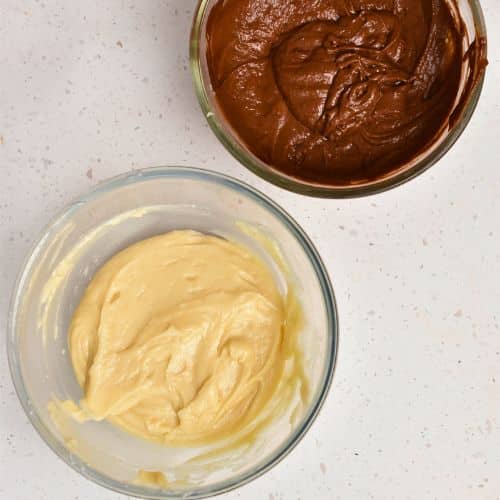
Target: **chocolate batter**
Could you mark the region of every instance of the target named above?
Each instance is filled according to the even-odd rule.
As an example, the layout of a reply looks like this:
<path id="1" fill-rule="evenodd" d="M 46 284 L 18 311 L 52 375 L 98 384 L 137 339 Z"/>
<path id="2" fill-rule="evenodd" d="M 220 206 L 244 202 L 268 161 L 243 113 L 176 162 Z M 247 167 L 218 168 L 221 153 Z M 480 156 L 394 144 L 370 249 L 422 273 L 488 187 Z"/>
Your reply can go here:
<path id="1" fill-rule="evenodd" d="M 207 27 L 207 59 L 212 82 L 219 104 L 231 125 L 251 151 L 268 164 L 294 177 L 311 182 L 333 185 L 349 185 L 369 182 L 388 175 L 405 164 L 427 148 L 446 124 L 459 90 L 463 60 L 461 22 L 445 0 L 220 0 L 210 12 Z"/>

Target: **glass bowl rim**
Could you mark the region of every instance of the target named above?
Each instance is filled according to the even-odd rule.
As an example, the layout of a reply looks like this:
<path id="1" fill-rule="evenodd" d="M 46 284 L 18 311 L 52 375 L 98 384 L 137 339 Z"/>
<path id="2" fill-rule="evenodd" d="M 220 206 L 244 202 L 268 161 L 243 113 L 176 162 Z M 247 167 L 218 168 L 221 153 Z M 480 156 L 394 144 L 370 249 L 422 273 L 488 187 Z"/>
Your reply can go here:
<path id="1" fill-rule="evenodd" d="M 202 31 L 202 23 L 205 18 L 205 12 L 211 0 L 198 0 L 192 24 L 190 40 L 190 67 L 196 95 L 202 111 L 212 131 L 228 152 L 243 166 L 261 178 L 279 187 L 298 194 L 320 198 L 344 199 L 362 197 L 381 193 L 397 187 L 419 176 L 434 165 L 453 147 L 468 125 L 475 111 L 481 95 L 485 79 L 486 65 L 478 69 L 480 75 L 459 114 L 443 140 L 435 149 L 421 157 L 414 165 L 401 167 L 392 173 L 375 181 L 355 185 L 337 186 L 304 181 L 284 173 L 265 163 L 242 146 L 235 133 L 227 132 L 218 116 L 218 111 L 211 106 L 203 76 L 200 55 L 200 38 Z M 467 0 L 471 9 L 476 32 L 476 38 L 481 37 L 484 42 L 481 46 L 485 61 L 487 57 L 487 31 L 480 0 Z"/>
<path id="2" fill-rule="evenodd" d="M 200 168 L 177 166 L 166 166 L 137 170 L 113 177 L 98 184 L 85 194 L 78 197 L 59 212 L 45 227 L 28 252 L 13 288 L 8 317 L 7 336 L 7 353 L 11 378 L 18 398 L 30 422 L 42 439 L 56 455 L 74 470 L 84 477 L 110 490 L 126 495 L 153 500 L 176 499 L 194 499 L 205 498 L 229 492 L 260 477 L 282 461 L 299 443 L 312 425 L 319 413 L 330 390 L 335 370 L 338 350 L 339 336 L 337 304 L 329 276 L 323 261 L 311 240 L 295 220 L 282 208 L 267 196 L 246 183 L 220 173 Z M 111 479 L 93 468 L 61 444 L 40 418 L 35 408 L 31 404 L 22 373 L 16 339 L 17 319 L 20 303 L 27 279 L 31 276 L 32 268 L 43 246 L 60 224 L 77 212 L 80 207 L 97 199 L 102 195 L 131 184 L 163 178 L 178 178 L 200 180 L 223 186 L 257 202 L 280 221 L 297 241 L 313 266 L 323 294 L 327 318 L 328 354 L 318 393 L 307 409 L 300 426 L 267 458 L 248 471 L 208 487 L 200 487 L 190 491 L 155 489 Z"/>

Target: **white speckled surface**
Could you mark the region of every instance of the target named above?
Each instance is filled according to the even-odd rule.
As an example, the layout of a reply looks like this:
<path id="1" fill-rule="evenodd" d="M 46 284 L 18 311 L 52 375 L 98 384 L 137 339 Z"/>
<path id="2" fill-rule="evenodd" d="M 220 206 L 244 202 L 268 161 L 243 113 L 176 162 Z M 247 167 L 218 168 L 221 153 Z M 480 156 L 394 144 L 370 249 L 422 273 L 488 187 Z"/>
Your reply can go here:
<path id="1" fill-rule="evenodd" d="M 365 499 L 499 499 L 500 492 L 500 225 L 498 219 L 500 212 L 500 9 L 497 0 L 482 0 L 489 30 L 489 72 L 482 99 L 469 128 L 449 154 L 429 172 L 401 188 L 374 197 L 349 201 L 312 200 L 272 187 L 243 169 L 219 144 L 202 117 L 192 89 L 187 58 L 188 36 L 195 0 L 115 0 L 78 2 L 61 0 L 0 0 L 0 334 L 4 343 L 9 295 L 22 259 L 43 225 L 66 203 L 102 179 L 135 168 L 165 164 L 193 165 L 212 168 L 252 183 L 290 211 L 313 239 L 331 272 L 341 316 L 341 348 L 334 385 L 324 409 L 310 433 L 288 459 L 269 474 L 227 497 L 252 500 Z M 14 394 L 3 346 L 0 350 L 0 497 L 5 499 L 108 500 L 122 498 L 83 479 L 55 457 L 31 428 Z"/>

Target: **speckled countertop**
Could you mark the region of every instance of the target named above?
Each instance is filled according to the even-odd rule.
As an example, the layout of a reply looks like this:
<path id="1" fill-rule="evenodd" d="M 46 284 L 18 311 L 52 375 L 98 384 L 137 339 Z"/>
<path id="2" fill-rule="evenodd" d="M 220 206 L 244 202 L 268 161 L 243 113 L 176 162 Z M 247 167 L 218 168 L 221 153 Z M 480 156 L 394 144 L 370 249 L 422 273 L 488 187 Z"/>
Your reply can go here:
<path id="1" fill-rule="evenodd" d="M 243 169 L 222 147 L 206 126 L 193 93 L 187 59 L 187 41 L 195 1 L 181 0 L 117 0 L 74 2 L 59 0 L 0 0 L 0 332 L 3 344 L 10 291 L 24 255 L 42 227 L 62 206 L 101 180 L 134 168 L 166 164 L 203 166 L 229 174 L 260 188 L 292 213 L 315 242 L 332 276 L 341 316 L 341 349 L 333 389 L 315 425 L 291 456 L 264 477 L 231 494 L 229 498 L 276 500 L 342 499 L 500 499 L 500 222 L 500 8 L 497 0 L 482 0 L 489 30 L 489 71 L 481 102 L 466 132 L 449 154 L 427 173 L 407 185 L 379 196 L 349 201 L 310 200 L 271 186 Z M 124 498 L 93 485 L 58 460 L 32 429 L 16 398 L 7 368 L 5 348 L 0 348 L 0 497 L 5 499 L 106 500 Z"/>

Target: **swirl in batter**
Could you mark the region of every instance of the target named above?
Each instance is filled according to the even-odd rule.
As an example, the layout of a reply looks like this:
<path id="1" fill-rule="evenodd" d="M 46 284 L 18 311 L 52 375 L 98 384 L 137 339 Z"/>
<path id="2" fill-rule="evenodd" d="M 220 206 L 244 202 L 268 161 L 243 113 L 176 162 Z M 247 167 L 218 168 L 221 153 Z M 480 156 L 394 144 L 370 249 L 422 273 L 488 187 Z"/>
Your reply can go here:
<path id="1" fill-rule="evenodd" d="M 413 159 L 429 146 L 446 124 L 459 91 L 463 58 L 461 22 L 446 0 L 220 0 L 211 11 L 207 26 L 207 57 L 212 83 L 220 106 L 229 122 L 252 152 L 265 162 L 290 175 L 307 181 L 336 185 L 358 184 L 384 177 Z"/>

